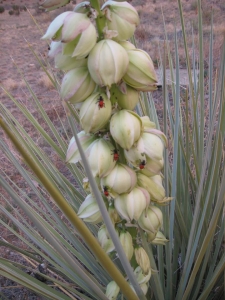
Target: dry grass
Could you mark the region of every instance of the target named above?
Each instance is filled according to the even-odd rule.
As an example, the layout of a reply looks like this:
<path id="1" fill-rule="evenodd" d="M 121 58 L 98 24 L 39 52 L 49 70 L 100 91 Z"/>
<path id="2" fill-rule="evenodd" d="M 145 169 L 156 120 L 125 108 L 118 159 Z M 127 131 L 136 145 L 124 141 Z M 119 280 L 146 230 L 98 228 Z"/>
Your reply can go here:
<path id="1" fill-rule="evenodd" d="M 44 73 L 43 73 L 38 80 L 38 85 L 45 88 L 50 89 L 54 88 L 54 86 L 52 82 L 48 76 Z"/>
<path id="2" fill-rule="evenodd" d="M 19 87 L 19 83 L 16 81 L 10 78 L 9 78 L 5 80 L 4 80 L 2 84 L 7 91 L 12 91 L 18 88 Z"/>

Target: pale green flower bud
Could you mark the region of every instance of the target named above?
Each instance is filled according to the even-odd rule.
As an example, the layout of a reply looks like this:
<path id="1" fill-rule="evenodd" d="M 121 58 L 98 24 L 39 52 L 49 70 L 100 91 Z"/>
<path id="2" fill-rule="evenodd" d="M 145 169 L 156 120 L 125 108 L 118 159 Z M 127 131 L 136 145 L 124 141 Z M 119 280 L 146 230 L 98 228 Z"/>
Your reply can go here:
<path id="1" fill-rule="evenodd" d="M 110 132 L 114 140 L 123 148 L 129 150 L 138 139 L 140 138 L 141 132 L 142 123 L 140 117 L 135 113 L 131 111 L 125 110 L 121 110 L 113 115 L 110 122 Z"/>
<path id="2" fill-rule="evenodd" d="M 60 15 L 53 20 L 48 29 L 46 33 L 41 39 L 51 39 L 55 41 L 61 41 L 63 44 L 63 54 L 73 56 L 71 57 L 83 58 L 87 56 L 96 43 L 97 37 L 97 33 L 95 28 L 88 17 L 84 14 L 73 12 L 65 12 Z"/>
<path id="3" fill-rule="evenodd" d="M 96 92 L 98 93 L 94 93 L 85 100 L 82 105 L 80 109 L 80 120 L 82 128 L 87 132 L 91 132 L 95 133 L 96 132 L 103 128 L 108 122 L 111 116 L 111 112 L 112 108 L 110 100 L 107 97 L 104 93 L 100 93 Z"/>
<path id="4" fill-rule="evenodd" d="M 147 240 L 148 242 L 152 242 L 154 240 L 156 236 L 158 231 L 156 232 L 152 233 L 154 232 L 147 232 Z"/>
<path id="5" fill-rule="evenodd" d="M 72 0 L 45 0 L 44 2 L 40 4 L 40 8 L 45 8 L 46 13 L 48 11 L 49 11 L 59 8 L 69 3 Z"/>
<path id="6" fill-rule="evenodd" d="M 91 22 L 90 21 L 88 17 L 82 14 L 77 13 L 70 11 L 66 11 L 68 12 L 64 12 L 56 17 L 50 24 L 45 34 L 42 38 L 43 39 L 51 39 L 57 41 L 69 42 L 73 40 L 79 34 L 87 28 Z M 68 23 L 68 22 L 72 24 L 76 19 L 76 23 L 80 23 L 78 27 L 79 28 L 70 28 L 68 32 L 62 32 L 66 22 Z M 66 25 L 67 29 L 69 28 L 68 24 Z M 63 38 L 62 36 L 64 33 L 65 37 Z"/>
<path id="7" fill-rule="evenodd" d="M 114 41 L 108 39 L 104 39 L 97 43 L 92 50 L 89 55 L 88 60 L 88 68 L 92 78 L 98 85 L 103 86 L 107 86 L 110 88 L 112 84 L 119 82 L 126 72 L 128 65 L 129 61 L 127 53 L 124 48 Z"/>
<path id="8" fill-rule="evenodd" d="M 151 119 L 147 116 L 145 116 L 141 117 L 141 118 L 144 131 L 146 129 L 155 129 L 156 127 L 155 123 L 149 120 Z"/>
<path id="9" fill-rule="evenodd" d="M 146 132 L 142 133 L 141 137 L 143 141 L 144 145 L 144 153 L 150 158 L 154 160 L 162 160 L 163 158 L 164 143 L 163 142 L 161 138 L 160 139 L 161 135 L 163 139 L 164 137 L 166 142 L 166 138 L 164 134 L 160 131 L 155 129 L 151 129 L 151 132 Z M 157 135 L 160 135 L 160 137 L 159 136 Z"/>
<path id="10" fill-rule="evenodd" d="M 127 231 L 128 232 L 121 232 L 119 238 L 122 246 L 126 255 L 126 256 L 128 259 L 130 261 L 133 255 L 134 250 L 133 246 L 133 242 L 131 234 Z"/>
<path id="11" fill-rule="evenodd" d="M 148 274 L 150 269 L 151 269 L 150 265 L 150 261 L 148 256 L 146 252 L 143 247 L 139 247 L 134 250 L 135 256 L 136 261 L 139 266 L 140 266 L 142 270 L 145 275 Z"/>
<path id="12" fill-rule="evenodd" d="M 170 240 L 166 239 L 166 238 L 161 231 L 158 231 L 155 237 L 151 242 L 154 244 L 159 245 L 166 245 L 166 243 Z"/>
<path id="13" fill-rule="evenodd" d="M 105 140 L 101 138 L 93 142 L 86 151 L 86 155 L 91 169 L 94 177 L 99 176 L 100 178 L 106 176 L 112 171 L 115 166 L 116 162 L 112 158 L 112 152 L 114 148 L 114 147 L 110 142 Z"/>
<path id="14" fill-rule="evenodd" d="M 81 160 L 80 154 L 74 137 L 72 137 L 69 144 L 66 156 L 66 162 L 71 163 L 76 163 L 80 160 Z M 86 132 L 82 131 L 80 132 L 79 132 L 77 136 L 78 136 L 79 140 L 84 151 L 89 147 L 96 138 L 94 135 L 85 133 Z"/>
<path id="15" fill-rule="evenodd" d="M 161 210 L 155 206 L 151 205 L 148 208 L 147 212 L 145 211 L 143 212 L 138 221 L 139 226 L 145 231 L 147 232 L 156 233 L 162 224 L 163 220 L 163 216 Z"/>
<path id="16" fill-rule="evenodd" d="M 153 160 L 147 157 L 146 158 L 146 163 L 144 167 L 140 172 L 141 173 L 149 177 L 159 174 L 162 169 L 164 165 L 164 161 L 163 157 L 161 160 Z"/>
<path id="17" fill-rule="evenodd" d="M 86 1 L 79 3 L 75 6 L 73 10 L 74 12 L 83 13 L 88 13 L 90 10 L 90 3 L 89 1 Z"/>
<path id="18" fill-rule="evenodd" d="M 143 212 L 146 210 L 149 205 L 150 201 L 150 197 L 148 192 L 144 189 L 140 187 L 136 186 L 130 193 L 125 193 L 120 195 L 115 199 L 114 204 L 116 209 L 121 217 L 121 218 L 126 219 L 129 223 L 133 220 L 138 220 Z"/>
<path id="19" fill-rule="evenodd" d="M 118 163 L 117 163 L 113 170 L 105 177 L 101 179 L 101 186 L 107 186 L 108 189 L 110 194 L 114 197 L 118 194 L 127 193 L 128 193 L 133 189 L 137 182 L 137 177 L 135 172 L 130 168 L 126 165 Z M 111 159 L 113 162 L 113 156 L 111 152 Z"/>
<path id="20" fill-rule="evenodd" d="M 133 50 L 128 50 L 127 52 L 129 59 L 129 65 L 126 73 L 123 79 L 127 84 L 138 90 L 143 91 L 152 91 L 157 89 L 156 85 L 157 83 L 157 79 L 153 63 L 150 57 L 145 51 L 138 49 L 131 49 Z"/>
<path id="21" fill-rule="evenodd" d="M 113 224 L 120 222 L 121 220 L 119 215 L 113 204 L 110 204 L 108 210 L 109 215 Z"/>
<path id="22" fill-rule="evenodd" d="M 84 101 L 85 99 L 91 95 L 94 90 L 96 86 L 95 82 L 92 79 L 88 71 L 87 67 L 80 67 L 69 71 L 66 73 L 62 81 L 61 89 L 60 94 L 61 98 L 66 101 L 70 101 L 72 104 Z"/>
<path id="23" fill-rule="evenodd" d="M 149 287 L 147 283 L 144 283 L 140 285 L 141 288 L 145 296 L 147 294 L 148 290 Z"/>
<path id="24" fill-rule="evenodd" d="M 123 93 L 118 86 L 114 85 L 110 90 L 111 97 L 110 99 L 113 103 L 117 102 L 120 107 L 124 109 L 131 110 L 133 110 L 138 102 L 139 100 L 139 92 L 131 87 L 130 88 L 127 84 L 126 87 L 126 91 Z"/>
<path id="25" fill-rule="evenodd" d="M 56 42 L 52 41 L 50 46 L 50 50 L 48 54 L 48 56 L 54 58 L 55 66 L 55 68 L 57 68 L 64 71 L 68 71 L 73 69 L 75 68 L 87 66 L 87 59 L 79 59 L 79 60 L 73 57 L 67 56 L 62 54 L 62 52 L 63 46 L 61 42 Z"/>
<path id="26" fill-rule="evenodd" d="M 119 43 L 124 49 L 129 50 L 136 49 L 136 48 L 133 43 L 132 43 L 128 41 L 120 41 Z"/>
<path id="27" fill-rule="evenodd" d="M 138 185 L 146 189 L 150 195 L 151 199 L 151 201 L 160 202 L 158 203 L 162 202 L 165 197 L 165 190 L 162 184 L 162 179 L 160 175 L 157 175 L 150 177 L 145 176 L 145 175 L 138 172 L 137 177 L 138 175 Z"/>
<path id="28" fill-rule="evenodd" d="M 61 42 L 65 43 L 63 47 L 63 54 L 65 55 L 69 55 L 78 59 L 81 59 L 86 57 L 90 52 L 95 45 L 97 40 L 97 35 L 96 30 L 93 24 L 91 22 L 90 24 L 86 30 L 85 30 L 80 34 L 73 40 L 69 42 L 64 42 L 64 40 Z M 65 30 L 68 28 L 64 27 L 66 28 Z"/>
<path id="29" fill-rule="evenodd" d="M 124 153 L 125 157 L 129 163 L 136 167 L 140 168 L 140 167 L 144 161 L 143 168 L 144 168 L 146 163 L 146 159 L 144 143 L 141 137 L 129 150 L 124 150 Z"/>
<path id="30" fill-rule="evenodd" d="M 119 286 L 117 285 L 115 281 L 111 281 L 107 286 L 106 291 L 106 297 L 110 300 L 116 300 L 120 290 Z"/>
<path id="31" fill-rule="evenodd" d="M 138 266 L 134 271 L 135 276 L 137 280 L 140 285 L 145 284 L 150 280 L 151 276 L 151 267 L 149 271 L 146 275 L 145 275 L 142 270 L 140 266 Z"/>
<path id="32" fill-rule="evenodd" d="M 91 189 L 89 181 L 87 177 L 83 178 L 83 185 L 82 185 L 84 190 L 89 193 L 91 192 Z"/>
<path id="33" fill-rule="evenodd" d="M 142 170 L 145 169 L 152 173 L 148 175 L 153 175 L 159 173 L 163 166 L 163 156 L 164 144 L 162 140 L 158 135 L 162 136 L 166 144 L 166 138 L 164 134 L 160 131 L 155 129 L 149 129 L 149 132 L 143 132 L 141 135 L 139 140 L 129 149 L 124 151 L 125 157 L 133 166 L 138 167 Z"/>
<path id="34" fill-rule="evenodd" d="M 140 284 L 140 288 L 141 288 L 145 296 L 147 294 L 148 288 L 149 288 L 147 283 L 142 283 L 144 284 Z M 136 293 L 136 292 L 132 285 L 130 284 L 131 287 L 135 293 Z"/>
<path id="35" fill-rule="evenodd" d="M 108 29 L 113 30 L 117 30 L 118 34 L 114 39 L 119 41 L 122 40 L 127 40 L 133 35 L 137 25 L 139 24 L 139 19 L 138 14 L 134 7 L 126 1 L 118 3 L 117 1 L 107 1 L 101 8 L 105 14 L 107 19 L 106 23 L 108 27 Z"/>
<path id="36" fill-rule="evenodd" d="M 89 222 L 95 224 L 100 223 L 102 220 L 102 216 L 97 203 L 95 199 L 92 195 L 93 194 L 89 194 L 81 205 L 79 209 L 77 214 L 79 218 L 83 219 L 85 222 Z"/>
<path id="37" fill-rule="evenodd" d="M 100 244 L 103 249 L 107 254 L 111 252 L 115 249 L 114 245 L 110 237 L 107 229 L 105 225 L 102 225 L 99 230 L 98 233 L 98 239 L 100 243 Z"/>

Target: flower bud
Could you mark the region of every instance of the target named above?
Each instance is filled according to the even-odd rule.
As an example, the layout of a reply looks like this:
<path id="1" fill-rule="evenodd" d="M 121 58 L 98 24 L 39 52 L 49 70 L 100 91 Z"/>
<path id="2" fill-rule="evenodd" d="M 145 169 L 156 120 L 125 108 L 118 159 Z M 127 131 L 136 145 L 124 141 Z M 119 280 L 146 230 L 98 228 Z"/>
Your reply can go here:
<path id="1" fill-rule="evenodd" d="M 72 137 L 69 144 L 66 157 L 66 162 L 72 163 L 76 163 L 80 160 L 81 160 L 80 154 L 74 137 Z M 82 131 L 80 132 L 79 132 L 77 136 L 78 136 L 79 140 L 84 151 L 89 147 L 96 138 L 94 135 L 85 133 L 86 132 Z"/>
<path id="2" fill-rule="evenodd" d="M 142 123 L 144 130 L 147 129 L 155 129 L 156 127 L 155 123 L 150 121 L 150 118 L 147 116 L 143 116 L 142 118 L 141 116 Z"/>
<path id="3" fill-rule="evenodd" d="M 162 185 L 162 179 L 160 175 L 157 175 L 150 177 L 145 176 L 145 175 L 138 172 L 137 177 L 138 175 L 138 185 L 146 189 L 150 195 L 152 201 L 159 202 L 159 203 L 162 202 L 165 197 L 165 190 L 163 186 Z"/>
<path id="4" fill-rule="evenodd" d="M 154 240 L 156 236 L 158 231 L 156 232 L 152 233 L 154 232 L 147 232 L 147 240 L 149 243 L 153 241 Z"/>
<path id="5" fill-rule="evenodd" d="M 166 239 L 166 238 L 161 231 L 158 231 L 155 237 L 156 238 L 151 241 L 153 243 L 151 244 L 162 245 L 166 245 L 166 243 L 170 240 Z"/>
<path id="6" fill-rule="evenodd" d="M 142 283 L 144 284 L 140 284 L 140 288 L 141 288 L 145 296 L 147 294 L 148 288 L 149 288 L 147 283 Z M 136 293 L 136 292 L 132 285 L 130 284 L 131 287 L 135 293 Z"/>
<path id="7" fill-rule="evenodd" d="M 91 169 L 94 177 L 99 176 L 100 178 L 106 176 L 111 172 L 114 167 L 116 163 L 112 158 L 112 152 L 114 148 L 114 147 L 110 142 L 105 140 L 101 138 L 93 142 L 86 151 L 86 155 Z"/>
<path id="8" fill-rule="evenodd" d="M 140 166 L 143 162 L 143 168 L 145 167 L 146 161 L 145 149 L 144 144 L 142 138 L 138 138 L 140 139 L 128 150 L 124 150 L 124 153 L 125 157 L 129 163 L 136 167 L 140 168 Z"/>
<path id="9" fill-rule="evenodd" d="M 106 291 L 106 297 L 110 300 L 116 300 L 120 290 L 119 286 L 117 285 L 115 281 L 111 281 L 107 286 Z"/>
<path id="10" fill-rule="evenodd" d="M 144 167 L 140 172 L 141 173 L 149 177 L 159 174 L 162 169 L 164 165 L 164 159 L 158 160 L 154 160 L 147 157 L 146 158 L 146 163 Z"/>
<path id="11" fill-rule="evenodd" d="M 141 288 L 145 296 L 147 294 L 148 290 L 149 287 L 147 283 L 144 283 L 140 285 Z"/>
<path id="12" fill-rule="evenodd" d="M 125 41 L 120 41 L 119 43 L 125 50 L 129 50 L 136 49 L 136 48 L 133 43 L 132 43 L 128 41 L 123 40 Z"/>
<path id="13" fill-rule="evenodd" d="M 76 68 L 81 67 L 87 66 L 87 59 L 79 59 L 79 60 L 73 57 L 67 56 L 62 54 L 62 51 L 63 47 L 61 42 L 56 42 L 52 41 L 50 46 L 50 50 L 48 54 L 48 56 L 54 58 L 55 66 L 55 68 L 57 68 L 64 71 L 68 71 Z"/>
<path id="14" fill-rule="evenodd" d="M 69 3 L 72 0 L 45 0 L 44 2 L 40 4 L 40 8 L 45 8 L 46 13 L 48 11 L 49 11 L 59 8 Z"/>
<path id="15" fill-rule="evenodd" d="M 100 223 L 102 220 L 102 216 L 97 203 L 95 199 L 92 195 L 93 194 L 89 194 L 81 205 L 79 209 L 77 214 L 79 218 L 83 219 L 85 222 L 89 222 L 95 224 Z"/>
<path id="16" fill-rule="evenodd" d="M 84 190 L 89 193 L 91 192 L 91 189 L 89 181 L 87 177 L 83 178 L 83 185 L 82 185 Z"/>
<path id="17" fill-rule="evenodd" d="M 63 47 L 63 54 L 65 55 L 69 55 L 78 59 L 81 59 L 86 57 L 90 52 L 95 45 L 97 40 L 97 35 L 96 30 L 93 24 L 91 23 L 90 23 L 86 30 L 85 30 L 80 34 L 73 40 L 69 42 L 62 40 L 63 43 L 65 43 Z M 65 30 L 69 31 L 68 30 L 69 26 L 68 29 L 65 25 Z M 70 26 L 70 24 L 67 25 Z"/>
<path id="18" fill-rule="evenodd" d="M 80 109 L 80 120 L 82 128 L 87 132 L 92 132 L 94 133 L 98 131 L 103 128 L 108 122 L 110 118 L 111 114 L 111 103 L 110 101 L 105 94 L 101 94 L 97 92 L 98 93 L 94 93 L 85 100 L 82 105 Z"/>
<path id="19" fill-rule="evenodd" d="M 121 220 L 118 213 L 113 204 L 110 204 L 108 210 L 109 215 L 113 224 L 120 222 Z"/>
<path id="20" fill-rule="evenodd" d="M 130 168 L 126 165 L 118 163 L 117 163 L 113 170 L 105 177 L 101 179 L 101 186 L 107 186 L 112 197 L 115 197 L 117 194 L 128 193 L 133 189 L 137 182 L 137 180 L 136 173 Z M 111 156 L 111 160 L 113 161 L 112 154 Z"/>
<path id="21" fill-rule="evenodd" d="M 116 1 L 108 1 L 106 2 L 105 2 L 101 9 L 102 9 L 106 16 L 107 20 L 106 24 L 107 24 L 109 30 L 115 30 L 119 33 L 118 34 L 114 39 L 119 41 L 122 40 L 127 40 L 133 35 L 137 25 L 139 24 L 139 19 L 138 14 L 134 7 L 132 5 L 125 1 L 120 3 Z"/>
<path id="22" fill-rule="evenodd" d="M 146 252 L 143 247 L 139 247 L 134 250 L 135 256 L 136 261 L 139 266 L 140 266 L 142 270 L 145 275 L 148 274 L 150 269 L 151 269 L 150 265 L 150 261 L 148 256 Z"/>
<path id="23" fill-rule="evenodd" d="M 102 225 L 99 230 L 98 233 L 98 239 L 100 243 L 100 244 L 103 249 L 107 254 L 111 252 L 115 249 L 114 245 L 110 237 L 107 229 L 105 225 Z"/>
<path id="24" fill-rule="evenodd" d="M 137 280 L 140 285 L 145 284 L 150 280 L 151 274 L 151 267 L 149 271 L 146 275 L 145 275 L 142 270 L 140 266 L 138 266 L 134 271 L 135 276 Z"/>
<path id="25" fill-rule="evenodd" d="M 90 75 L 87 68 L 85 67 L 81 67 L 68 71 L 63 78 L 60 93 L 61 98 L 66 101 L 70 101 L 72 104 L 84 101 L 87 97 L 89 97 L 94 90 L 96 85 L 95 84 Z"/>
<path id="26" fill-rule="evenodd" d="M 114 140 L 123 148 L 129 150 L 133 145 L 140 137 L 142 124 L 141 121 L 140 117 L 135 113 L 131 111 L 125 110 L 121 110 L 113 115 L 110 122 L 110 132 Z"/>
<path id="27" fill-rule="evenodd" d="M 65 18 L 69 15 L 73 13 L 74 12 L 68 11 L 66 11 L 56 17 L 50 24 L 45 34 L 42 38 L 43 39 L 49 39 L 56 40 L 60 41 L 61 39 L 61 32 L 64 22 Z"/>
<path id="28" fill-rule="evenodd" d="M 60 95 L 62 99 L 66 101 L 70 101 L 72 104 L 84 101 L 85 99 L 91 95 L 94 90 L 96 85 L 92 79 L 86 67 L 81 67 L 73 69 L 67 72 L 63 78 L 61 88 Z"/>
<path id="29" fill-rule="evenodd" d="M 139 226 L 145 231 L 147 232 L 156 233 L 162 224 L 163 218 L 163 216 L 161 210 L 155 206 L 151 205 L 148 208 L 147 212 L 144 211 L 140 217 L 138 221 Z"/>
<path id="30" fill-rule="evenodd" d="M 145 51 L 138 49 L 131 49 L 133 50 L 128 50 L 127 52 L 129 59 L 129 63 L 127 71 L 123 78 L 123 79 L 127 84 L 136 89 L 142 91 L 153 91 L 157 89 L 156 85 L 157 81 L 156 73 L 155 72 L 153 63 L 150 57 Z"/>
<path id="31" fill-rule="evenodd" d="M 122 92 L 119 87 L 115 85 L 110 90 L 111 96 L 110 100 L 114 103 L 117 102 L 120 107 L 124 109 L 131 110 L 133 110 L 138 102 L 139 100 L 139 92 L 136 90 L 126 85 L 126 89 L 125 93 Z"/>
<path id="32" fill-rule="evenodd" d="M 96 29 L 88 17 L 84 14 L 73 12 L 65 12 L 56 17 L 50 25 L 46 33 L 41 39 L 51 39 L 55 41 L 61 41 L 63 44 L 63 54 L 73 56 L 71 57 L 83 58 L 87 56 L 96 43 L 97 37 Z"/>
<path id="33" fill-rule="evenodd" d="M 121 218 L 125 219 L 129 222 L 133 221 L 131 220 L 135 220 L 137 221 L 140 217 L 144 210 L 146 210 L 149 205 L 150 201 L 150 198 L 148 192 L 144 189 L 137 186 L 129 193 L 130 194 L 126 193 L 122 194 L 117 197 L 114 202 L 115 207 L 121 217 Z"/>
<path id="34" fill-rule="evenodd" d="M 164 143 L 163 142 L 161 138 L 156 134 L 155 133 L 161 134 L 164 138 L 165 136 L 161 131 L 152 129 L 151 132 L 146 132 L 142 133 L 141 137 L 143 141 L 144 145 L 144 153 L 150 158 L 154 160 L 162 160 L 163 158 Z"/>
<path id="35" fill-rule="evenodd" d="M 74 12 L 83 13 L 88 13 L 90 10 L 90 2 L 88 1 L 83 1 L 85 2 L 81 2 L 77 4 L 76 5 L 73 10 Z"/>
<path id="36" fill-rule="evenodd" d="M 108 39 L 104 39 L 97 43 L 92 50 L 89 55 L 88 60 L 88 68 L 92 78 L 98 85 L 103 86 L 107 86 L 110 88 L 112 84 L 119 82 L 126 72 L 129 62 L 126 50 L 121 46 L 117 43 L 113 41 Z"/>
<path id="37" fill-rule="evenodd" d="M 129 262 L 130 261 L 133 255 L 134 250 L 133 246 L 133 242 L 131 234 L 127 231 L 123 232 L 121 232 L 119 238 L 125 253 L 127 258 L 128 258 Z"/>

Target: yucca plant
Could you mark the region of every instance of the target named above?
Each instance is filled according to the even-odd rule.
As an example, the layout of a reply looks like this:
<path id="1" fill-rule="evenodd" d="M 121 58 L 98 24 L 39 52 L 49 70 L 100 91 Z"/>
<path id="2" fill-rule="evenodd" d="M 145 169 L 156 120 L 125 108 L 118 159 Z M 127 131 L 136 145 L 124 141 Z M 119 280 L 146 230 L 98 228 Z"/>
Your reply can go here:
<path id="1" fill-rule="evenodd" d="M 157 88 L 154 71 L 150 67 L 146 84 L 133 78 L 127 68 L 128 61 L 135 68 L 135 53 L 139 53 L 137 66 L 141 65 L 143 52 L 138 52 L 131 43 L 120 42 L 131 37 L 138 21 L 131 5 L 108 1 L 100 8 L 99 1 L 77 5 L 75 11 L 80 17 L 77 24 L 80 30 L 75 42 L 70 40 L 68 22 L 75 14 L 63 13 L 69 16 L 65 23 L 61 16 L 60 23 L 50 26 L 45 37 L 60 40 L 63 36 L 65 58 L 61 54 L 62 43 L 54 41 L 49 54 L 54 57 L 56 66 L 66 71 L 61 87 L 59 82 L 36 56 L 48 76 L 64 100 L 63 105 L 74 136 L 68 144 L 70 137 L 64 126 L 64 132 L 59 132 L 47 115 L 23 74 L 27 87 L 49 130 L 43 129 L 28 109 L 18 101 L 3 87 L 4 91 L 63 162 L 67 170 L 66 175 L 58 170 L 49 157 L 32 139 L 4 105 L 0 103 L 1 115 L 0 124 L 21 155 L 22 163 L 18 161 L 5 142 L 1 139 L 1 151 L 18 171 L 32 192 L 32 197 L 1 172 L 0 184 L 8 194 L 2 193 L 2 199 L 7 205 L 0 204 L 1 213 L 10 220 L 11 227 L 3 217 L 1 223 L 5 228 L 23 242 L 23 249 L 1 239 L 0 244 L 16 251 L 26 259 L 26 265 L 0 258 L 0 275 L 15 281 L 47 299 L 177 299 L 223 299 L 225 259 L 224 251 L 224 197 L 225 181 L 223 153 L 225 122 L 224 101 L 225 44 L 221 52 L 220 70 L 215 75 L 213 69 L 213 31 L 211 26 L 209 65 L 209 76 L 205 79 L 201 2 L 198 0 L 199 57 L 195 57 L 195 44 L 192 49 L 193 55 L 191 65 L 182 10 L 181 1 L 178 1 L 180 13 L 189 84 L 181 95 L 179 72 L 179 50 L 177 44 L 176 29 L 174 35 L 175 51 L 174 58 L 170 51 L 165 28 L 165 46 L 160 51 L 159 67 L 162 75 L 164 109 L 162 128 L 169 141 L 169 145 L 161 158 L 163 146 L 152 147 L 159 142 L 155 137 L 165 138 L 161 132 L 154 102 L 154 93 L 148 92 Z M 104 29 L 104 16 L 119 12 L 122 7 L 122 20 L 127 8 L 131 10 L 125 27 L 118 23 L 118 16 L 107 19 L 108 31 Z M 43 6 L 48 9 L 54 9 L 70 1 L 45 0 Z M 154 136 L 142 152 L 145 137 L 140 125 Z M 172 86 L 167 85 L 165 73 L 166 60 L 171 70 Z M 119 71 L 106 58 L 111 48 L 114 62 L 123 65 Z M 132 142 L 122 130 L 130 123 L 135 124 L 132 128 Z M 115 85 L 122 77 L 127 86 L 128 105 L 124 94 L 124 84 L 119 87 Z M 95 18 L 98 32 L 98 44 L 91 24 L 89 17 Z M 107 149 L 110 159 L 103 160 L 101 167 L 95 165 L 99 154 L 104 158 Z M 155 229 L 148 230 L 147 218 L 158 221 Z M 110 120 L 110 139 L 105 137 L 109 130 L 103 131 Z M 85 132 L 76 134 L 80 123 Z M 163 187 L 159 174 L 163 166 Z M 82 44 L 88 35 L 88 46 Z M 137 90 L 142 91 L 137 101 L 136 94 Z M 149 193 L 154 205 L 148 203 Z M 155 213 L 149 217 L 150 206 Z M 80 85 L 79 78 L 87 85 Z M 155 164 L 149 163 L 150 155 Z M 85 60 L 88 54 L 88 70 Z M 200 67 L 196 71 L 196 60 Z M 172 102 L 169 98 L 170 91 L 172 95 Z M 175 75 L 173 61 L 175 56 Z M 94 107 L 91 114 L 86 113 Z M 129 22 L 135 16 L 135 22 Z M 96 84 L 102 88 L 96 90 Z M 160 211 L 163 218 L 162 225 Z"/>

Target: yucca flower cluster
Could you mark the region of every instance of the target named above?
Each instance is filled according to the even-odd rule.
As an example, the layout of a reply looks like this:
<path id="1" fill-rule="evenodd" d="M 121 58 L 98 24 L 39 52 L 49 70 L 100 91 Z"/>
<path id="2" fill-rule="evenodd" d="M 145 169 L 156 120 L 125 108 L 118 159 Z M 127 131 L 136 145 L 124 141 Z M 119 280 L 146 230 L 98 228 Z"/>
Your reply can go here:
<path id="1" fill-rule="evenodd" d="M 165 243 L 166 239 L 159 230 L 163 221 L 161 210 L 157 206 L 167 201 L 160 173 L 163 167 L 163 150 L 167 144 L 167 140 L 164 134 L 155 128 L 155 124 L 146 116 L 140 117 L 134 110 L 139 100 L 139 91 L 153 91 L 157 89 L 157 79 L 152 60 L 146 52 L 137 48 L 127 40 L 132 37 L 139 22 L 138 13 L 132 5 L 126 2 L 106 1 L 99 12 L 95 11 L 88 2 L 83 2 L 77 5 L 73 11 L 67 11 L 61 14 L 54 19 L 43 38 L 52 40 L 50 47 L 49 56 L 54 58 L 55 67 L 66 72 L 62 81 L 60 94 L 62 99 L 74 105 L 79 112 L 80 122 L 83 130 L 78 134 L 79 139 L 85 153 L 93 174 L 105 200 L 109 213 L 127 257 L 132 263 L 136 277 L 144 293 L 148 291 L 148 282 L 151 276 L 151 268 L 148 256 L 141 244 L 139 236 L 139 228 L 145 231 L 148 241 L 154 243 Z M 102 222 L 102 216 L 87 180 L 85 178 L 84 187 L 89 193 L 80 207 L 78 214 L 85 222 L 98 223 Z M 100 228 L 98 234 L 99 242 L 107 254 L 116 250 L 104 224 Z M 66 161 L 70 163 L 82 162 L 74 137 L 72 138 L 67 151 Z M 107 288 L 106 294 L 109 299 L 116 299 L 119 289 L 115 282 L 111 282 Z M 95 23 L 96 19 L 100 18 L 104 26 L 101 32 Z"/>

